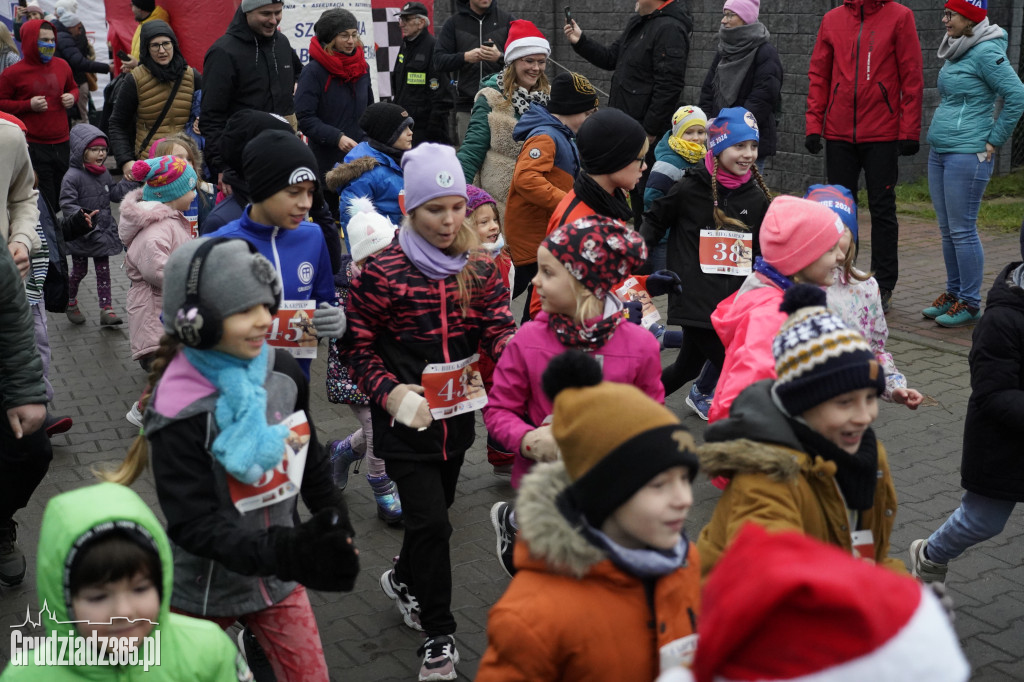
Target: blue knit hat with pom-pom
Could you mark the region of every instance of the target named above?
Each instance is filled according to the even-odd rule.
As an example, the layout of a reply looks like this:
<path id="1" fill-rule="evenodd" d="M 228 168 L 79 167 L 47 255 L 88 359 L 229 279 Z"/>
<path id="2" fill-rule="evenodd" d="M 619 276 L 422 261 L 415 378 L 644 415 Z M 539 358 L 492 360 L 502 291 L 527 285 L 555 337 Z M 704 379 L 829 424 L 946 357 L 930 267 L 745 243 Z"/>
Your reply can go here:
<path id="1" fill-rule="evenodd" d="M 136 161 L 131 168 L 132 174 L 137 181 L 145 182 L 142 197 L 144 201 L 153 201 L 165 203 L 175 200 L 196 188 L 198 180 L 197 175 L 191 164 L 176 156 L 162 156 L 154 158 Z"/>

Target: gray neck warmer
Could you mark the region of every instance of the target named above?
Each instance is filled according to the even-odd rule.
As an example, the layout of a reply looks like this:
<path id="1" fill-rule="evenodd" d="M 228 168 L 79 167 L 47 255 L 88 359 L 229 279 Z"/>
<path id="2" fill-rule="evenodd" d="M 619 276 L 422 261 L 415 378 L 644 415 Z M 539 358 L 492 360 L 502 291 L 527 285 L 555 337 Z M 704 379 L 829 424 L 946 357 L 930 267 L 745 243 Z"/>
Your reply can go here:
<path id="1" fill-rule="evenodd" d="M 948 34 L 943 36 L 937 54 L 940 59 L 954 61 L 962 57 L 971 48 L 977 44 L 986 41 L 1001 38 L 1004 34 L 1004 30 L 996 24 L 990 24 L 987 17 L 973 27 L 973 35 L 956 38 L 950 38 Z"/>

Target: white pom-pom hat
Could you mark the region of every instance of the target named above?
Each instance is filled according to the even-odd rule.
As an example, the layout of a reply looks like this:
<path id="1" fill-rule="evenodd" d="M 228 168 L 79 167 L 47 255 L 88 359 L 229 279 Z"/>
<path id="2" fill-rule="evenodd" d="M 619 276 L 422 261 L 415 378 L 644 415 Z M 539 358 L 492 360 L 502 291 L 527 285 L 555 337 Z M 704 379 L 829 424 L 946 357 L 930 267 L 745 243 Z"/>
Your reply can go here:
<path id="1" fill-rule="evenodd" d="M 349 203 L 347 210 L 350 217 L 347 227 L 352 258 L 357 263 L 378 252 L 386 247 L 393 241 L 397 228 L 389 219 L 377 212 L 372 200 L 367 197 L 354 197 Z"/>

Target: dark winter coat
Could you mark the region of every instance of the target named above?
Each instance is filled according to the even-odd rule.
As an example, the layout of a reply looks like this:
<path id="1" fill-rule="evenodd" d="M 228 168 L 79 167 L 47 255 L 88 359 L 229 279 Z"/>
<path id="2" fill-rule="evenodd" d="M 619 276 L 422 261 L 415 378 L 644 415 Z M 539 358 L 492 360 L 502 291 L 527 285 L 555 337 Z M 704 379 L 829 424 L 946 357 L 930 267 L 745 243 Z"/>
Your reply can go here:
<path id="1" fill-rule="evenodd" d="M 338 143 L 343 134 L 360 143 L 365 136 L 357 121 L 374 100 L 370 79 L 377 76 L 372 68 L 355 82 L 342 82 L 336 77 L 332 77 L 320 63 L 311 59 L 299 77 L 295 98 L 295 111 L 300 129 L 308 138 L 310 147 L 316 158 L 321 178 L 345 158 L 345 153 L 339 149 Z"/>
<path id="2" fill-rule="evenodd" d="M 448 129 L 449 114 L 453 105 L 453 95 L 448 75 L 434 68 L 433 61 L 436 40 L 425 27 L 414 39 L 404 41 L 391 74 L 392 101 L 404 107 L 415 122 L 413 142 L 414 146 L 424 141 L 446 144 L 450 144 Z"/>
<path id="3" fill-rule="evenodd" d="M 762 159 L 774 155 L 777 149 L 777 121 L 775 112 L 780 103 L 783 78 L 783 67 L 776 48 L 770 43 L 766 42 L 759 47 L 750 68 L 746 74 L 735 101 L 728 106 L 742 107 L 754 114 L 759 130 L 758 158 Z M 716 52 L 701 89 L 699 105 L 706 115 L 709 121 L 719 114 L 719 108 L 715 106 L 714 79 L 722 53 Z"/>
<path id="4" fill-rule="evenodd" d="M 678 107 L 683 87 L 693 22 L 692 14 L 686 5 L 686 0 L 674 0 L 645 16 L 633 14 L 619 38 L 609 46 L 598 44 L 584 32 L 574 48 L 577 54 L 599 68 L 613 71 L 608 106 L 622 110 L 641 123 L 648 134 L 660 138 L 671 126 L 672 115 Z"/>
<path id="5" fill-rule="evenodd" d="M 45 404 L 47 400 L 43 378 L 42 363 L 35 341 L 33 318 L 25 293 L 24 283 L 11 255 L 4 247 L 0 252 L 0 329 L 4 330 L 0 347 L 0 408 L 5 414 L 8 409 L 30 404 Z"/>
<path id="6" fill-rule="evenodd" d="M 701 271 L 699 263 L 699 246 L 700 230 L 715 229 L 710 175 L 703 163 L 688 170 L 665 196 L 655 201 L 644 215 L 641 232 L 650 250 L 660 242 L 666 231 L 670 230 L 667 251 L 667 267 L 682 278 L 683 294 L 669 293 L 668 324 L 712 329 L 710 316 L 720 302 L 739 289 L 746 277 L 721 274 L 707 274 Z M 718 184 L 718 204 L 728 217 L 736 218 L 751 228 L 753 235 L 753 253 L 760 256 L 759 229 L 768 207 L 768 200 L 758 184 L 752 179 L 732 191 Z"/>
<path id="7" fill-rule="evenodd" d="M 435 43 L 433 62 L 436 70 L 443 73 L 448 73 L 455 84 L 455 111 L 468 112 L 472 109 L 475 97 L 482 81 L 489 76 L 498 72 L 503 68 L 504 62 L 500 59 L 495 62 L 482 61 L 475 64 L 466 63 L 463 53 L 481 46 L 485 40 L 492 39 L 499 50 L 503 51 L 508 38 L 509 25 L 514 18 L 509 12 L 502 10 L 495 1 L 488 7 L 483 16 L 478 15 L 469 8 L 469 0 L 456 0 L 457 10 L 443 25 Z"/>
<path id="8" fill-rule="evenodd" d="M 493 263 L 476 259 L 468 267 L 476 267 L 479 279 L 466 312 L 462 312 L 457 276 L 451 275 L 442 280 L 432 280 L 417 269 L 396 240 L 368 262 L 353 284 L 348 303 L 349 365 L 360 368 L 356 378 L 360 389 L 371 399 L 371 414 L 375 436 L 375 449 L 384 459 L 438 461 L 466 451 L 474 443 L 476 416 L 471 412 L 435 421 L 423 433 L 393 421 L 385 408 L 390 392 L 399 384 L 420 384 L 426 364 L 458 361 L 481 351 L 497 359 L 517 328 L 509 308 L 509 293 Z"/>
<path id="9" fill-rule="evenodd" d="M 90 59 L 82 49 L 79 40 L 65 27 L 57 20 L 51 22 L 56 31 L 56 55 L 65 60 L 71 68 L 74 80 L 80 85 L 86 81 L 85 73 L 104 74 L 111 74 L 111 68 L 109 64 Z"/>
<path id="10" fill-rule="evenodd" d="M 60 197 L 61 209 L 65 217 L 70 217 L 83 208 L 88 214 L 95 210 L 100 212 L 93 218 L 94 229 L 82 237 L 67 242 L 67 249 L 72 256 L 87 257 L 113 256 L 122 252 L 124 248 L 118 235 L 117 226 L 110 209 L 111 202 L 120 202 L 128 192 L 141 185 L 126 178 L 115 184 L 108 170 L 99 175 L 92 174 L 83 167 L 83 154 L 89 142 L 97 138 L 108 139 L 99 129 L 88 124 L 79 124 L 72 129 L 70 137 L 70 167 L 62 182 Z"/>
<path id="11" fill-rule="evenodd" d="M 968 401 L 964 430 L 961 469 L 961 484 L 966 490 L 995 499 L 1024 502 L 1024 459 L 1019 451 L 1024 438 L 1024 290 L 1008 281 L 1009 275 L 1022 263 L 1016 262 L 1006 266 L 998 276 L 988 294 L 984 314 L 975 328 L 969 358 L 972 392 Z"/>
<path id="12" fill-rule="evenodd" d="M 301 65 L 286 36 L 278 30 L 272 38 L 258 37 L 248 26 L 245 15 L 239 7 L 224 35 L 217 39 L 205 54 L 203 74 L 206 85 L 201 104 L 201 129 L 207 143 L 207 158 L 213 172 L 225 170 L 218 154 L 219 137 L 231 114 L 244 109 L 254 109 L 283 116 L 294 115 L 293 90 Z"/>

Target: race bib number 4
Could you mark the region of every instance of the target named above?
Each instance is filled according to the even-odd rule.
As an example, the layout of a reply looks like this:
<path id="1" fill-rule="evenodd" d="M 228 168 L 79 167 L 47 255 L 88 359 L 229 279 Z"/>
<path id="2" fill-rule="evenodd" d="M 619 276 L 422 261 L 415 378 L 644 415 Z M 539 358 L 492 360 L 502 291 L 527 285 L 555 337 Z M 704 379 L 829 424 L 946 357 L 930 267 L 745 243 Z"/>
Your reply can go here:
<path id="1" fill-rule="evenodd" d="M 450 363 L 436 363 L 428 364 L 423 371 L 421 381 L 432 417 L 436 420 L 449 418 L 453 416 L 481 409 L 488 403 L 481 374 L 478 368 L 479 354 L 474 354 L 468 358 Z"/>
<path id="2" fill-rule="evenodd" d="M 751 273 L 753 256 L 753 233 L 728 230 L 700 230 L 699 249 L 699 261 L 702 272 L 709 274 L 719 274 L 745 276 Z"/>
<path id="3" fill-rule="evenodd" d="M 254 485 L 247 485 L 228 475 L 229 490 L 234 507 L 242 513 L 272 505 L 295 496 L 300 490 L 305 466 L 310 435 L 310 428 L 304 412 L 298 411 L 281 422 L 290 428 L 289 436 L 281 443 L 285 454 L 278 466 L 268 472 Z"/>
<path id="4" fill-rule="evenodd" d="M 316 303 L 311 300 L 304 301 L 290 300 L 284 300 L 274 317 L 267 335 L 267 342 L 272 346 L 286 349 L 294 358 L 305 358 L 312 359 L 317 357 L 317 342 L 316 331 L 312 321 Z"/>

